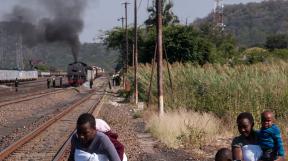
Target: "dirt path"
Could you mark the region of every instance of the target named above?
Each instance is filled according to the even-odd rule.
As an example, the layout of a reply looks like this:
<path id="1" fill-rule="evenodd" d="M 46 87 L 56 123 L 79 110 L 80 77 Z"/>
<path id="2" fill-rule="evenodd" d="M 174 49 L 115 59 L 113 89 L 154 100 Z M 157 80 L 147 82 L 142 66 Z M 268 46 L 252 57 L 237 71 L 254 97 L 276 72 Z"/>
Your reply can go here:
<path id="1" fill-rule="evenodd" d="M 145 130 L 145 124 L 142 118 L 133 119 L 133 108 L 130 104 L 122 103 L 123 99 L 119 98 L 116 93 L 108 93 L 108 98 L 107 96 L 105 102 L 103 105 L 98 117 L 106 120 L 111 127 L 113 131 L 119 134 L 119 139 L 125 146 L 125 151 L 128 157 L 129 161 L 198 161 L 212 160 L 210 159 L 204 159 L 196 158 L 193 154 L 182 149 L 173 149 L 165 147 L 164 145 L 155 139 L 148 133 Z"/>

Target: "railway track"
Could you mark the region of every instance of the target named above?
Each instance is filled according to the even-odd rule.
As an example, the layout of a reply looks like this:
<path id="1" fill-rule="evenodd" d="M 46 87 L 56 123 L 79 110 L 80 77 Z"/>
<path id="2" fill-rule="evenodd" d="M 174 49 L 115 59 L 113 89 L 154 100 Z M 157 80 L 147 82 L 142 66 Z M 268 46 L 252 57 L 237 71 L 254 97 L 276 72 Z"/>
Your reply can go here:
<path id="1" fill-rule="evenodd" d="M 24 81 L 20 81 L 18 85 L 20 86 L 18 87 L 31 87 L 31 85 L 34 86 L 32 85 L 37 84 L 46 85 L 47 83 L 47 79 L 49 78 L 40 78 L 36 80 Z M 14 87 L 15 83 L 16 82 L 11 82 L 7 83 L 0 83 L 0 85 L 3 85 L 9 87 Z M 67 81 L 67 78 L 66 77 L 62 77 L 62 81 L 63 83 Z M 60 78 L 56 77 L 55 81 L 58 83 L 60 82 Z M 51 81 L 50 83 L 52 84 L 52 77 L 51 79 L 50 77 Z"/>
<path id="2" fill-rule="evenodd" d="M 53 161 L 66 161 L 68 159 L 70 152 L 71 140 L 74 133 L 76 133 L 76 129 L 74 129 L 74 130 L 69 136 L 61 147 L 54 156 L 53 159 Z M 100 109 L 99 109 L 101 105 L 98 105 L 101 103 L 101 99 L 97 104 L 98 109 L 97 110 L 95 105 L 95 108 L 89 110 L 89 113 L 91 113 L 95 116 L 97 116 L 100 111 Z M 100 98 L 102 99 L 105 97 Z"/>
<path id="3" fill-rule="evenodd" d="M 75 128 L 75 123 L 78 117 L 81 113 L 94 111 L 94 110 L 99 103 L 101 99 L 104 95 L 104 89 L 106 88 L 105 79 L 102 78 L 101 82 L 98 87 L 96 91 L 83 98 L 48 121 L 43 124 L 32 132 L 16 142 L 5 149 L 0 153 L 0 160 L 5 160 L 9 161 L 22 160 L 26 161 L 37 160 L 52 160 L 58 151 L 63 145 L 67 140 Z"/>
<path id="4" fill-rule="evenodd" d="M 23 86 L 30 84 L 41 83 L 45 83 L 43 84 L 47 83 L 47 78 L 51 78 L 50 77 L 44 78 L 46 77 L 39 77 L 38 79 L 34 80 L 25 81 L 21 81 L 20 80 L 19 85 L 25 85 Z M 14 86 L 15 84 L 14 82 L 11 82 L 7 83 L 0 83 L 0 85 Z M 56 81 L 59 81 L 57 80 L 61 79 L 56 77 Z M 65 78 L 64 76 L 63 78 Z"/>
<path id="5" fill-rule="evenodd" d="M 41 92 L 39 93 L 32 93 L 32 94 L 20 97 L 7 99 L 2 101 L 0 101 L 0 110 L 1 108 L 1 107 L 13 104 L 22 102 L 31 100 L 42 97 L 50 95 L 59 93 L 64 92 L 68 89 L 58 89 L 57 90 Z"/>
<path id="6" fill-rule="evenodd" d="M 0 151 L 1 151 L 8 146 L 19 139 L 24 136 L 32 130 L 38 127 L 45 122 L 67 108 L 72 104 L 89 94 L 90 93 L 84 92 L 79 92 L 72 89 L 70 90 L 66 90 L 59 92 L 54 92 L 49 94 L 45 96 L 41 96 L 37 98 L 31 98 L 17 101 L 7 102 L 0 108 Z"/>
<path id="7" fill-rule="evenodd" d="M 22 91 L 26 91 L 32 89 L 36 87 L 44 87 L 42 88 L 46 87 L 46 83 L 44 82 L 36 82 L 32 81 L 34 82 L 30 82 L 26 84 L 21 84 L 21 82 L 18 86 L 18 90 L 19 92 Z M 8 85 L 10 86 L 4 85 L 6 88 L 1 88 L 0 90 L 0 94 L 6 94 L 4 93 L 14 92 L 15 90 L 14 84 L 12 85 Z"/>
<path id="8" fill-rule="evenodd" d="M 7 88 L 5 92 L 5 89 L 0 90 L 0 98 L 1 96 L 0 103 L 0 108 L 4 101 L 5 102 L 9 102 L 15 100 L 22 100 L 32 98 L 34 97 L 37 98 L 37 96 L 42 96 L 49 95 L 49 93 L 57 92 L 58 91 L 62 91 L 62 89 L 57 88 L 53 88 L 47 89 L 46 85 L 46 81 L 45 84 L 41 83 L 39 85 L 39 82 L 37 83 L 30 82 L 28 86 L 26 87 L 19 87 L 19 91 L 17 92 L 15 92 L 14 86 L 12 90 L 11 87 Z"/>

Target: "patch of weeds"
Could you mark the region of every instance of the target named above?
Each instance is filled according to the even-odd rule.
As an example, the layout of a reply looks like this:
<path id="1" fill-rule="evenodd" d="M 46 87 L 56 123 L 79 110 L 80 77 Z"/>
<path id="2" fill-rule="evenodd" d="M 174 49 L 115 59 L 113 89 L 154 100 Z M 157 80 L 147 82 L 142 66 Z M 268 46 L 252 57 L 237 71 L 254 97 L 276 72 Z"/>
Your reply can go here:
<path id="1" fill-rule="evenodd" d="M 78 93 L 80 93 L 80 90 L 77 88 L 73 87 L 72 89 L 76 91 Z"/>
<path id="2" fill-rule="evenodd" d="M 143 112 L 139 110 L 135 110 L 133 113 L 133 115 L 132 115 L 134 119 L 141 118 L 142 118 L 142 116 Z"/>
<path id="3" fill-rule="evenodd" d="M 126 98 L 122 101 L 120 102 L 122 103 L 126 103 L 130 101 L 131 92 L 128 92 L 124 90 L 119 90 L 117 94 L 118 94 L 118 97 L 121 97 Z"/>
<path id="4" fill-rule="evenodd" d="M 200 149 L 204 144 L 205 146 L 205 138 L 207 134 L 206 133 L 204 130 L 198 129 L 194 127 L 192 127 L 188 125 L 186 125 L 187 129 L 178 136 L 177 135 L 177 140 L 183 145 L 186 147 L 191 147 Z"/>

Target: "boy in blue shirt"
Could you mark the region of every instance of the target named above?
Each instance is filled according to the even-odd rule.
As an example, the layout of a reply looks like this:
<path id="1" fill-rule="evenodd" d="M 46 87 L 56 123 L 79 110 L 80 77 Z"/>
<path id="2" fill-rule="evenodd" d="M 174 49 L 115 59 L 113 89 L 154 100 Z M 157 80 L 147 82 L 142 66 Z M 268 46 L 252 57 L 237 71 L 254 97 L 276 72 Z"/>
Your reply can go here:
<path id="1" fill-rule="evenodd" d="M 258 135 L 259 140 L 259 144 L 261 147 L 263 151 L 262 161 L 273 161 L 275 160 L 278 161 L 284 161 L 284 157 L 285 151 L 284 152 L 283 142 L 281 137 L 281 133 L 280 129 L 277 125 L 273 124 L 274 118 L 273 112 L 269 111 L 264 111 L 261 115 L 261 124 L 262 126 L 259 132 L 259 137 Z"/>

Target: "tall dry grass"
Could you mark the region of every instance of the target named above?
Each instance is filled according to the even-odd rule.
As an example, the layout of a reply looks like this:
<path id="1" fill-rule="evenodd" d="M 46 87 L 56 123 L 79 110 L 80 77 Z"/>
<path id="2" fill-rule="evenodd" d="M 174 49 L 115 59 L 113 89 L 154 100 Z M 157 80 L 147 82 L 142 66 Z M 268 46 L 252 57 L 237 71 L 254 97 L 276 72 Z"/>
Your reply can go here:
<path id="1" fill-rule="evenodd" d="M 204 67 L 196 66 L 192 64 L 180 64 L 178 63 L 171 65 L 171 70 L 173 85 L 173 94 L 172 94 L 168 77 L 167 69 L 164 70 L 164 91 L 165 106 L 166 110 L 184 108 L 204 112 L 212 112 L 219 116 L 224 116 L 228 115 L 234 118 L 241 112 L 246 111 L 252 112 L 256 119 L 256 120 L 260 120 L 260 113 L 265 109 L 271 109 L 275 111 L 277 119 L 283 120 L 287 120 L 288 106 L 288 63 L 284 62 L 279 62 L 276 64 L 267 64 L 241 65 L 234 67 L 215 65 L 205 65 Z M 151 72 L 151 65 L 139 65 L 139 94 L 141 99 L 147 102 L 147 91 L 149 84 Z M 152 87 L 152 103 L 155 103 L 157 98 L 156 73 L 155 75 Z M 132 81 L 133 72 L 130 70 L 130 77 Z"/>
<path id="2" fill-rule="evenodd" d="M 208 112 L 212 112 L 220 118 L 227 120 L 228 124 L 236 126 L 235 120 L 238 114 L 245 111 L 251 112 L 255 118 L 257 127 L 259 128 L 260 117 L 260 113 L 266 109 L 271 109 L 275 112 L 276 117 L 285 137 L 287 138 L 286 127 L 287 129 L 288 115 L 288 62 L 281 61 L 276 63 L 270 64 L 241 65 L 233 67 L 222 65 L 206 65 L 202 67 L 191 64 L 181 64 L 177 63 L 171 65 L 171 70 L 173 85 L 173 94 L 172 94 L 168 77 L 167 67 L 164 70 L 164 102 L 166 111 L 173 111 L 181 109 L 186 109 L 202 113 Z M 151 65 L 142 65 L 139 66 L 139 95 L 142 100 L 147 101 L 147 90 L 149 85 L 151 72 Z M 161 122 L 154 120 L 155 124 L 151 125 L 152 129 L 159 129 L 164 128 L 165 137 L 176 136 L 181 136 L 180 133 L 173 134 L 166 125 L 156 125 Z M 157 96 L 156 75 L 155 73 L 152 89 L 152 103 L 156 103 Z M 169 138 L 167 144 L 174 145 L 178 145 L 177 140 Z M 176 125 L 182 128 L 181 123 L 171 123 L 172 126 Z M 133 79 L 132 69 L 129 73 L 129 79 Z M 151 132 L 161 137 L 158 131 Z M 167 116 L 171 118 L 176 117 L 172 114 Z M 189 116 L 185 116 L 187 119 Z M 157 119 L 156 117 L 151 119 Z"/>
<path id="3" fill-rule="evenodd" d="M 213 115 L 214 114 L 192 112 L 191 110 L 190 112 L 183 110 L 178 111 L 168 112 L 162 117 L 159 117 L 155 114 L 149 117 L 147 124 L 147 127 L 154 137 L 158 138 L 162 142 L 171 147 L 177 148 L 178 147 L 192 147 L 199 148 L 214 139 L 221 129 L 220 124 L 220 120 Z"/>

